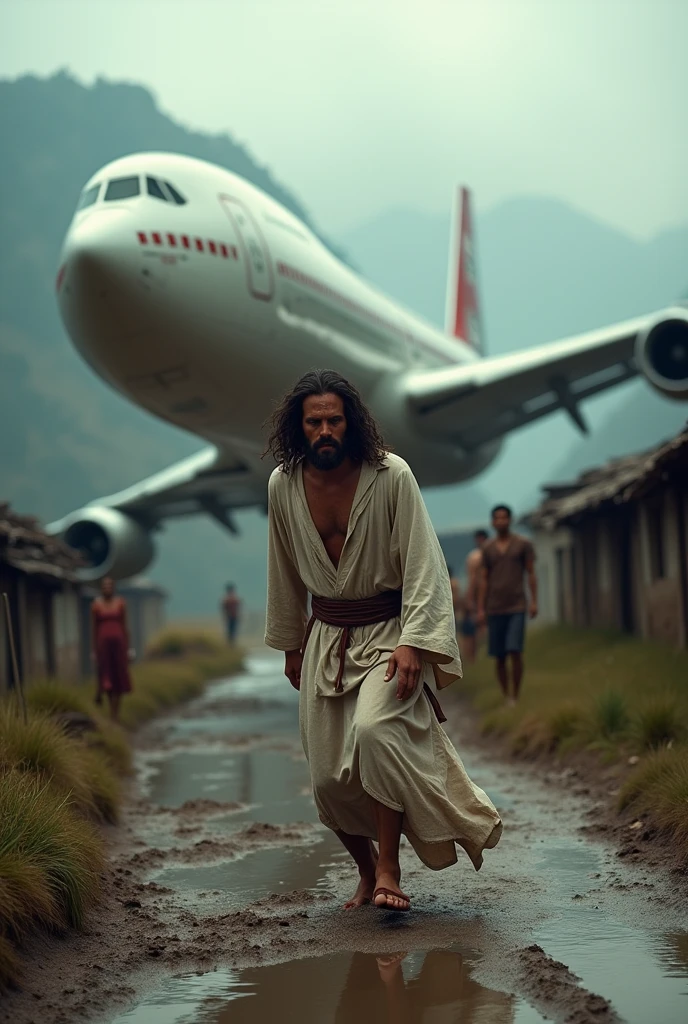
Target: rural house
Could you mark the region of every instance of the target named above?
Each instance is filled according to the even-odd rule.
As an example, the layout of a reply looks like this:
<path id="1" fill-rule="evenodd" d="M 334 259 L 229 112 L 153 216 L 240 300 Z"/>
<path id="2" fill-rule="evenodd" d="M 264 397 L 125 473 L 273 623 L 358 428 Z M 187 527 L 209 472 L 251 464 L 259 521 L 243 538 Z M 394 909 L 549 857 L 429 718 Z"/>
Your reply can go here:
<path id="1" fill-rule="evenodd" d="M 81 626 L 81 588 L 76 572 L 81 563 L 78 555 L 59 540 L 46 534 L 35 518 L 16 514 L 7 503 L 0 504 L 0 693 L 13 686 L 13 674 L 4 593 L 8 596 L 12 619 L 17 663 L 20 675 L 25 680 L 55 676 L 73 678 L 79 675 L 83 665 L 85 640 Z"/>
<path id="2" fill-rule="evenodd" d="M 584 626 L 618 629 L 680 647 L 688 647 L 688 426 L 678 436 L 647 452 L 613 460 L 603 466 L 583 473 L 572 483 L 545 487 L 543 502 L 523 520 L 531 527 L 537 552 L 541 618 L 545 622 L 565 622 Z"/>

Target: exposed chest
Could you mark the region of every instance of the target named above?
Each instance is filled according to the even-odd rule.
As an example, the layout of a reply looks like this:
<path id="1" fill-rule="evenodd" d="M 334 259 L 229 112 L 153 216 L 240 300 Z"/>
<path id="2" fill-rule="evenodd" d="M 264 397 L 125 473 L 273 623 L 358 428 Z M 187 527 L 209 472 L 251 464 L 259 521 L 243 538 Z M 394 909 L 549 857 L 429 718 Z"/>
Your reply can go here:
<path id="1" fill-rule="evenodd" d="M 307 502 L 313 523 L 333 564 L 338 565 L 348 530 L 350 516 L 357 488 L 359 473 L 354 473 L 352 477 L 334 485 L 317 483 L 304 476 L 304 486 Z"/>

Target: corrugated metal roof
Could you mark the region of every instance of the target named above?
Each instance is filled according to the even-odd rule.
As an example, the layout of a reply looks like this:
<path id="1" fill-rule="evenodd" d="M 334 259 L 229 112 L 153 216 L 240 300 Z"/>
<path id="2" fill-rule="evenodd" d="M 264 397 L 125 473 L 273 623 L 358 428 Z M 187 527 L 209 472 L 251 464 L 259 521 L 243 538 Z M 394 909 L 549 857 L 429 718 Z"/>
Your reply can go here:
<path id="1" fill-rule="evenodd" d="M 547 496 L 539 506 L 527 515 L 526 521 L 535 529 L 551 529 L 591 512 L 608 503 L 618 505 L 638 497 L 649 490 L 678 462 L 688 464 L 688 425 L 679 435 L 649 451 L 612 460 L 605 465 L 584 472 L 572 483 L 543 488 Z"/>

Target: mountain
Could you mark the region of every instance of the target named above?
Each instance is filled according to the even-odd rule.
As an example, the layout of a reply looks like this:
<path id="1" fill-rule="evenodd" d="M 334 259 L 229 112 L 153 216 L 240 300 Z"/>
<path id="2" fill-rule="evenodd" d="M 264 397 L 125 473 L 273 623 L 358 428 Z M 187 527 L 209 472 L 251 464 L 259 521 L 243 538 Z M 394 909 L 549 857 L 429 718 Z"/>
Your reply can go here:
<path id="1" fill-rule="evenodd" d="M 526 196 L 504 202 L 476 217 L 476 250 L 488 353 L 499 354 L 547 342 L 649 312 L 685 296 L 688 279 L 688 227 L 663 232 L 648 242 L 637 241 L 557 200 Z M 686 417 L 686 407 L 655 394 L 644 382 L 634 381 L 588 402 L 583 409 L 592 431 L 584 441 L 563 412 L 524 429 L 507 440 L 497 461 L 480 477 L 479 486 L 491 502 L 505 501 L 523 509 L 536 501 L 540 483 L 568 476 L 572 464 L 594 465 L 612 455 L 648 447 L 680 429 Z M 341 241 L 370 280 L 441 327 L 443 318 L 450 217 L 424 214 L 416 210 L 391 209 L 343 234 Z M 432 497 L 435 520 L 459 522 L 460 495 L 455 488 L 446 488 Z"/>
<path id="2" fill-rule="evenodd" d="M 101 164 L 130 151 L 160 149 L 181 152 L 228 167 L 256 183 L 308 222 L 308 214 L 295 197 L 228 135 L 212 136 L 187 130 L 160 111 L 150 93 L 140 86 L 99 81 L 87 88 L 63 73 L 41 80 L 30 76 L 0 83 L 0 136 L 5 142 L 0 169 L 0 495 L 47 522 L 100 495 L 115 491 L 199 449 L 200 441 L 141 412 L 103 384 L 76 355 L 61 326 L 53 296 L 60 245 L 82 185 Z M 508 202 L 478 217 L 478 240 L 489 347 L 494 352 L 530 345 L 662 305 L 684 287 L 688 272 L 688 230 L 665 232 L 651 243 L 637 243 L 557 202 L 533 198 Z M 225 581 L 234 580 L 247 603 L 258 609 L 263 602 L 265 571 L 265 519 L 256 511 L 237 516 L 242 532 L 239 542 L 205 519 L 169 524 L 158 538 L 159 557 L 151 573 L 172 592 L 171 610 L 174 615 L 204 615 L 214 610 Z M 449 218 L 394 209 L 347 233 L 339 242 L 372 281 L 437 323 L 442 320 Z M 557 416 L 510 441 L 494 467 L 476 483 L 426 492 L 427 504 L 439 529 L 462 522 L 484 522 L 493 500 L 529 500 L 565 456 L 570 464 L 575 436 L 568 422 Z M 642 423 L 652 445 L 660 417 L 682 423 L 683 412 L 633 384 L 618 395 L 589 403 L 591 423 L 601 425 L 611 411 L 619 411 L 619 443 Z M 595 432 L 584 457 L 595 463 L 603 438 Z"/>

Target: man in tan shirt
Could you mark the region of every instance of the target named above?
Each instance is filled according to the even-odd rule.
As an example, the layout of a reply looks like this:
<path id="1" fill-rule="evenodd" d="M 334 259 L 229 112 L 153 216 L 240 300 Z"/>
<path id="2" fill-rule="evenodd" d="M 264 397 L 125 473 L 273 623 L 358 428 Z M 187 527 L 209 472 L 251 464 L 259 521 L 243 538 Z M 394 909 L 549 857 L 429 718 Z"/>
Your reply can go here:
<path id="1" fill-rule="evenodd" d="M 482 551 L 482 575 L 478 604 L 478 621 L 481 625 L 487 616 L 489 656 L 496 658 L 496 674 L 503 693 L 509 704 L 514 705 L 519 695 L 523 672 L 522 652 L 524 644 L 526 607 L 530 618 L 537 616 L 537 581 L 534 568 L 535 555 L 532 543 L 524 537 L 511 532 L 512 509 L 505 505 L 496 505 L 492 511 L 492 523 L 497 536 L 485 544 Z M 527 604 L 524 583 L 526 576 L 531 598 Z M 511 680 L 508 673 L 507 657 L 511 663 Z"/>

